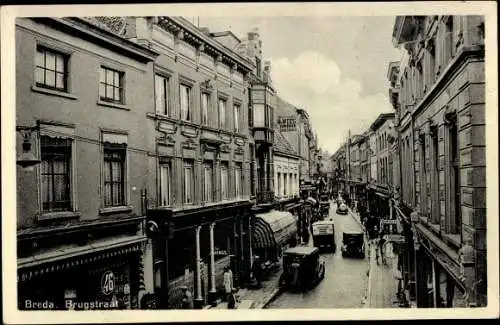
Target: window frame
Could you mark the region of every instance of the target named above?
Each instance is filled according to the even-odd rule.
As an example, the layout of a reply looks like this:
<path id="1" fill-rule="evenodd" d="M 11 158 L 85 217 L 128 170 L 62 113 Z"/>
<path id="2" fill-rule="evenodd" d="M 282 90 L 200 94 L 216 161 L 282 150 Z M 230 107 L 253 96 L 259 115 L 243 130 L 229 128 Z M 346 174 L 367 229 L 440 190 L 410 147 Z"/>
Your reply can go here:
<path id="1" fill-rule="evenodd" d="M 117 69 L 104 64 L 101 64 L 99 68 L 99 86 L 98 88 L 99 100 L 103 102 L 124 105 L 125 103 L 125 71 Z M 108 71 L 113 72 L 113 83 L 109 84 L 107 83 Z M 113 98 L 106 97 L 108 87 L 113 87 Z M 120 99 L 118 100 L 115 99 L 115 91 L 118 87 Z M 118 76 L 118 81 L 119 85 L 117 87 L 114 82 L 115 80 L 115 72 Z M 105 85 L 104 86 L 105 93 L 104 98 L 101 93 L 101 85 Z M 105 72 L 104 76 L 104 84 L 101 80 L 103 70 Z"/>
<path id="2" fill-rule="evenodd" d="M 218 129 L 225 130 L 229 129 L 228 128 L 227 121 L 227 110 L 228 98 L 225 96 L 219 95 L 218 99 L 217 112 L 217 119 L 218 123 L 217 125 Z M 224 116 L 221 116 L 221 102 L 225 104 L 223 106 L 224 108 Z"/>
<path id="3" fill-rule="evenodd" d="M 195 202 L 195 190 L 194 186 L 195 186 L 194 182 L 195 178 L 195 168 L 194 161 L 191 159 L 185 159 L 183 162 L 183 176 L 182 174 L 183 180 L 183 204 L 194 204 Z M 191 201 L 188 201 L 187 183 L 186 176 L 186 171 L 188 170 L 191 169 L 191 180 L 189 180 L 190 185 L 190 189 Z"/>
<path id="4" fill-rule="evenodd" d="M 166 159 L 160 159 L 158 169 L 158 177 L 159 183 L 158 198 L 159 206 L 168 206 L 172 205 L 172 164 L 170 160 Z M 163 200 L 165 196 L 164 190 L 164 186 L 165 182 L 163 176 L 163 168 L 166 168 L 168 172 L 167 192 L 166 194 L 167 204 L 164 204 Z"/>
<path id="5" fill-rule="evenodd" d="M 103 148 L 103 166 L 104 170 L 103 184 L 103 188 L 104 208 L 111 208 L 122 207 L 127 205 L 126 181 L 127 175 L 127 146 L 124 144 L 104 143 Z M 110 181 L 106 181 L 106 170 L 109 162 L 121 162 L 120 170 L 121 174 L 121 182 Z M 106 183 L 111 183 L 110 201 L 113 201 L 113 184 L 118 183 L 121 188 L 122 193 L 119 204 L 113 204 L 115 203 L 108 204 L 106 203 L 107 195 Z M 107 157 L 108 152 L 117 153 L 121 156 L 119 158 Z M 112 165 L 108 165 L 112 168 L 110 174 L 112 179 L 113 172 Z"/>
<path id="6" fill-rule="evenodd" d="M 182 121 L 193 122 L 194 118 L 193 113 L 194 108 L 193 105 L 193 85 L 189 83 L 182 81 L 180 81 L 178 89 L 179 89 L 179 100 L 180 118 Z M 184 86 L 187 90 L 187 109 L 186 113 L 187 115 L 185 119 L 183 115 L 182 98 L 182 92 L 181 90 Z"/>
<path id="7" fill-rule="evenodd" d="M 172 79 L 171 75 L 166 74 L 155 71 L 154 76 L 154 80 L 155 88 L 154 86 L 155 98 L 155 114 L 170 117 L 172 117 L 171 103 L 172 95 L 171 85 Z M 159 112 L 157 104 L 158 104 L 157 81 L 157 77 L 163 79 L 163 83 L 162 83 L 164 95 L 163 102 L 164 107 L 163 108 L 163 112 Z"/>
<path id="8" fill-rule="evenodd" d="M 36 44 L 34 61 L 33 68 L 33 85 L 36 87 L 64 93 L 70 93 L 69 80 L 69 74 L 70 60 L 71 54 L 54 48 L 48 45 L 40 44 Z M 57 70 L 57 56 L 61 56 L 63 60 L 63 88 L 57 87 L 57 76 L 59 72 Z M 54 54 L 55 58 L 54 59 L 54 69 L 56 70 L 51 70 L 46 67 L 46 56 L 47 52 Z M 45 81 L 46 81 L 46 74 L 47 70 L 53 72 L 54 72 L 54 86 L 47 85 Z M 37 82 L 37 69 L 42 69 L 44 78 L 44 83 Z M 38 65 L 38 56 L 40 52 L 43 52 L 44 63 L 43 67 Z"/>
<path id="9" fill-rule="evenodd" d="M 240 102 L 233 102 L 233 120 L 234 126 L 233 124 L 233 129 L 235 133 L 240 133 L 241 131 L 241 118 L 242 106 Z"/>
<path id="10" fill-rule="evenodd" d="M 244 184 L 243 168 L 242 163 L 236 161 L 234 169 L 235 189 L 235 197 L 238 199 L 243 197 L 243 182 Z"/>
<path id="11" fill-rule="evenodd" d="M 203 164 L 203 202 L 206 203 L 210 203 L 215 201 L 214 194 L 214 165 L 212 161 L 206 160 Z M 210 190 L 207 190 L 207 170 L 209 170 L 210 174 Z"/>
<path id="12" fill-rule="evenodd" d="M 211 92 L 205 90 L 201 90 L 200 97 L 200 105 L 201 121 L 201 125 L 204 126 L 210 126 L 211 103 Z M 206 94 L 207 98 L 206 116 L 205 116 L 204 107 L 204 101 L 203 99 Z M 204 120 L 205 118 L 206 117 L 206 121 Z"/>
<path id="13" fill-rule="evenodd" d="M 73 150 L 74 144 L 71 138 L 64 138 L 63 140 L 67 142 L 67 145 L 61 146 L 54 145 L 50 147 L 64 148 L 62 153 L 52 153 L 42 150 L 44 149 L 43 145 L 44 143 L 43 138 L 51 139 L 48 141 L 62 140 L 58 138 L 54 138 L 48 135 L 40 135 L 40 155 L 41 159 L 40 172 L 40 208 L 41 214 L 47 214 L 61 212 L 70 212 L 74 211 L 74 198 L 73 191 L 74 187 L 73 178 L 74 173 L 73 170 Z M 59 209 L 49 208 L 45 208 L 43 184 L 43 175 L 44 177 L 43 166 L 44 157 L 48 156 L 54 158 L 55 155 L 61 155 L 65 156 L 66 170 L 66 177 L 65 190 L 67 198 L 67 206 Z M 54 177 L 55 173 L 52 173 L 52 183 L 52 193 L 54 190 Z M 52 164 L 52 170 L 55 168 Z M 54 202 L 53 200 L 49 205 Z"/>
<path id="14" fill-rule="evenodd" d="M 220 165 L 220 185 L 221 201 L 228 200 L 229 200 L 229 163 L 226 161 L 222 161 Z M 223 175 L 225 170 L 225 182 Z M 225 185 L 225 191 L 223 186 L 223 185 Z"/>

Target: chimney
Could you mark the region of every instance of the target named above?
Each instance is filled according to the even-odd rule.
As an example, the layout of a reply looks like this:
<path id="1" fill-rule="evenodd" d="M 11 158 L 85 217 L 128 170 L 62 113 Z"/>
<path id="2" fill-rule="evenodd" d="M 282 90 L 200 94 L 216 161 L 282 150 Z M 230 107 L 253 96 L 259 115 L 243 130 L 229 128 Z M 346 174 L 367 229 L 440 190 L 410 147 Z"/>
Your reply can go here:
<path id="1" fill-rule="evenodd" d="M 259 37 L 259 31 L 258 27 L 255 27 L 252 31 L 248 33 L 248 40 L 257 40 Z"/>

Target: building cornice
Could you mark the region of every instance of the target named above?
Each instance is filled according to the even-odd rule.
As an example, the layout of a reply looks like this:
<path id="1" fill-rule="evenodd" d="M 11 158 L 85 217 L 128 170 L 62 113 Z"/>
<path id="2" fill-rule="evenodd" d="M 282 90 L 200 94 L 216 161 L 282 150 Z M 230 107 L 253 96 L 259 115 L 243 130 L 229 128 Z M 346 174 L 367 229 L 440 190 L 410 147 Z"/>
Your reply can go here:
<path id="1" fill-rule="evenodd" d="M 213 57 L 217 60 L 226 64 L 235 69 L 240 71 L 244 74 L 250 73 L 255 67 L 253 63 L 239 55 L 239 54 L 227 48 L 219 42 L 205 34 L 195 26 L 185 19 L 181 17 L 160 16 L 157 21 L 157 25 L 167 31 L 173 33 L 179 38 L 197 48 L 202 50 L 205 53 Z"/>
<path id="2" fill-rule="evenodd" d="M 110 31 L 97 26 L 83 18 L 73 17 L 64 18 L 50 17 L 37 17 L 31 19 L 50 25 L 55 25 L 58 29 L 62 29 L 66 32 L 73 34 L 80 38 L 89 40 L 95 43 L 100 43 L 109 48 L 140 60 L 141 61 L 154 61 L 159 54 L 156 52 L 143 46 L 119 36 Z"/>
<path id="3" fill-rule="evenodd" d="M 371 125 L 370 128 L 370 130 L 375 131 L 387 120 L 392 119 L 394 119 L 395 115 L 395 113 L 381 113 L 377 118 Z"/>

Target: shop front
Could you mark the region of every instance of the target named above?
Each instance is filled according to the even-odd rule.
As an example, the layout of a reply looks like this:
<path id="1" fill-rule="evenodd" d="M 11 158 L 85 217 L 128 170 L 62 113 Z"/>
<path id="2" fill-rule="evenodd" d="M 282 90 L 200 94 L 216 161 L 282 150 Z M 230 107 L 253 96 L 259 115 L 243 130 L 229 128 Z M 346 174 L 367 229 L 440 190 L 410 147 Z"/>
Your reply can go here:
<path id="1" fill-rule="evenodd" d="M 142 288 L 142 250 L 146 238 L 140 235 L 127 237 L 103 240 L 79 247 L 69 246 L 18 259 L 18 309 L 23 310 L 88 310 L 135 309 L 139 308 L 139 293 Z"/>
<path id="2" fill-rule="evenodd" d="M 467 299 L 469 294 L 464 279 L 459 262 L 459 257 L 457 253 L 438 244 L 438 239 L 431 231 L 416 223 L 419 247 L 416 254 L 417 276 L 417 307 L 444 308 L 453 308 L 467 307 Z"/>
<path id="3" fill-rule="evenodd" d="M 223 274 L 225 269 L 229 267 L 233 274 L 233 282 L 235 287 L 243 287 L 250 280 L 251 238 L 251 211 L 252 203 L 248 201 L 236 201 L 227 203 L 181 210 L 176 210 L 169 208 L 157 208 L 148 210 L 148 236 L 153 239 L 153 258 L 155 295 L 158 301 L 157 306 L 161 309 L 180 309 L 183 295 L 181 288 L 185 285 L 193 296 L 196 308 L 201 308 L 206 304 L 215 304 L 217 299 L 223 297 Z"/>

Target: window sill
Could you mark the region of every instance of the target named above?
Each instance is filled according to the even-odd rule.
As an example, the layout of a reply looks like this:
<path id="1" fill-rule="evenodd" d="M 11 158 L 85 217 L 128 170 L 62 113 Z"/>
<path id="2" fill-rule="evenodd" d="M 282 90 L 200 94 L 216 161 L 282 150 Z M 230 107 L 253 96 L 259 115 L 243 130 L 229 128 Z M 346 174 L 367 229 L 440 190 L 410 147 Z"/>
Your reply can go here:
<path id="1" fill-rule="evenodd" d="M 162 114 L 154 113 L 147 113 L 147 117 L 159 120 L 167 121 L 172 122 L 176 122 L 179 121 L 175 119 L 170 116 Z"/>
<path id="2" fill-rule="evenodd" d="M 458 249 L 460 248 L 461 244 L 461 238 L 460 234 L 443 234 L 442 236 L 443 238 L 447 243 L 452 245 Z"/>
<path id="3" fill-rule="evenodd" d="M 102 215 L 113 214 L 117 213 L 132 212 L 133 208 L 132 206 L 120 206 L 118 207 L 112 207 L 102 208 L 99 210 L 99 214 Z"/>
<path id="4" fill-rule="evenodd" d="M 43 213 L 37 217 L 37 221 L 41 221 L 56 220 L 68 219 L 79 218 L 81 215 L 81 213 L 77 211 L 64 211 L 60 212 L 51 212 Z"/>
<path id="5" fill-rule="evenodd" d="M 98 100 L 97 103 L 97 105 L 102 106 L 114 108 L 120 109 L 128 111 L 130 111 L 130 107 L 129 109 L 126 105 L 109 102 L 101 100 Z"/>
<path id="6" fill-rule="evenodd" d="M 78 97 L 70 93 L 69 93 L 62 91 L 54 90 L 36 86 L 33 86 L 31 87 L 32 91 L 43 94 L 61 97 L 69 99 L 76 100 L 78 99 Z"/>

